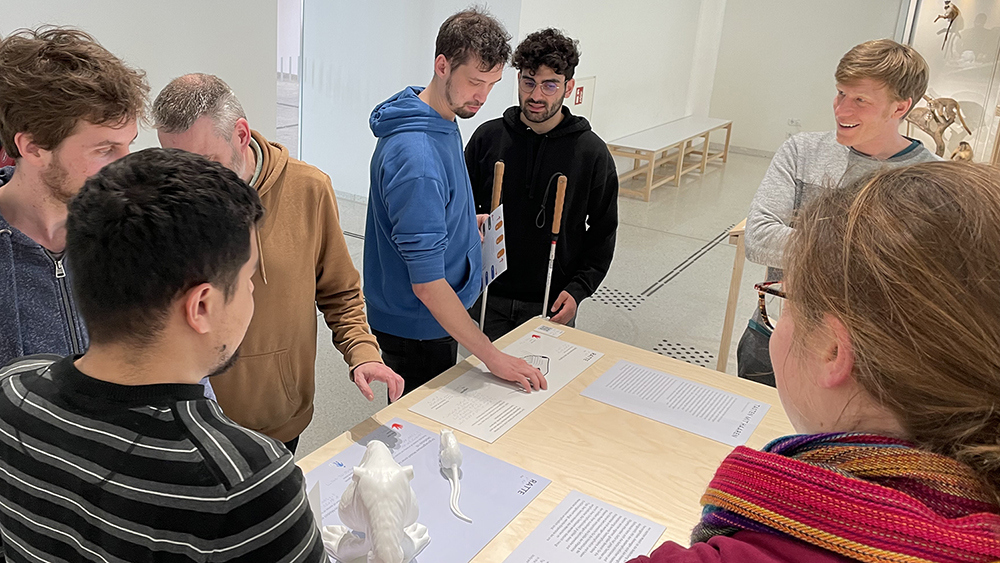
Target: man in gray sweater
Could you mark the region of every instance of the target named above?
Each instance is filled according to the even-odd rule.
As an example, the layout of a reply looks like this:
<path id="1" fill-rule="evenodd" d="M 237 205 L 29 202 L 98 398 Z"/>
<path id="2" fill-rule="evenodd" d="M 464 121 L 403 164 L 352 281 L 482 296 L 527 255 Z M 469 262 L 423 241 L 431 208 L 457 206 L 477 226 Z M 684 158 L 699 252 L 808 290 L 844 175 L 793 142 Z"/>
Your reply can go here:
<path id="1" fill-rule="evenodd" d="M 846 185 L 879 170 L 939 159 L 918 141 L 901 135 L 899 129 L 901 122 L 924 93 L 928 84 L 929 70 L 923 57 L 910 47 L 888 40 L 876 40 L 863 43 L 851 49 L 839 62 L 835 75 L 837 91 L 833 106 L 837 125 L 834 131 L 800 133 L 788 139 L 777 151 L 753 199 L 747 219 L 745 235 L 746 257 L 750 261 L 768 266 L 767 281 L 780 280 L 784 249 L 792 229 L 795 212 L 822 190 Z M 737 354 L 739 376 L 774 386 L 774 376 L 768 351 L 768 343 L 771 330 L 757 308 L 739 344 Z"/>

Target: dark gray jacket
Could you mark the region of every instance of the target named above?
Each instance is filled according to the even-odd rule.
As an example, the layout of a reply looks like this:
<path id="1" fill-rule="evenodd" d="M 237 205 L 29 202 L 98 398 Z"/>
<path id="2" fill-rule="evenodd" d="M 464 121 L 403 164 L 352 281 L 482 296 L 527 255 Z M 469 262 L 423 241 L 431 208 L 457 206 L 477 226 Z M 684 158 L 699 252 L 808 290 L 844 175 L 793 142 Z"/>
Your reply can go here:
<path id="1" fill-rule="evenodd" d="M 5 365 L 15 358 L 26 355 L 45 353 L 61 355 L 82 354 L 88 347 L 88 336 L 82 320 L 76 308 L 69 281 L 69 271 L 62 258 L 57 258 L 33 240 L 12 226 L 0 214 L 0 366 Z M 14 167 L 0 168 L 0 186 L 6 184 L 14 173 Z"/>

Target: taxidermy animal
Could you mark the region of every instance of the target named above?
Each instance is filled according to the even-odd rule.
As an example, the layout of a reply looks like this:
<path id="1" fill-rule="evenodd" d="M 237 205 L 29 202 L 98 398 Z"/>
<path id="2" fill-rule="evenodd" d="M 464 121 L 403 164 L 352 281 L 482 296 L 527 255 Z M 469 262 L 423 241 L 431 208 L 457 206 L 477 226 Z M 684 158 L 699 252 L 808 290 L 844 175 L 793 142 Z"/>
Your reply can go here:
<path id="1" fill-rule="evenodd" d="M 472 523 L 472 519 L 463 514 L 458 505 L 461 488 L 459 477 L 459 469 L 462 463 L 462 454 L 457 439 L 450 429 L 442 429 L 441 434 L 439 458 L 442 471 L 448 479 L 451 485 L 450 508 L 454 515 L 464 521 Z"/>
<path id="2" fill-rule="evenodd" d="M 943 97 L 937 98 L 932 98 L 926 94 L 922 97 L 927 101 L 928 107 L 932 110 L 939 121 L 948 123 L 949 125 L 955 123 L 956 116 L 968 134 L 972 134 L 971 130 L 966 123 L 962 114 L 959 103 L 955 99 Z"/>
<path id="3" fill-rule="evenodd" d="M 935 24 L 940 19 L 946 19 L 948 22 L 948 26 L 945 32 L 945 37 L 942 46 L 942 50 L 944 50 L 951 28 L 955 20 L 960 15 L 960 10 L 949 0 L 945 0 L 944 5 L 944 13 L 937 16 L 934 21 Z"/>
<path id="4" fill-rule="evenodd" d="M 401 467 L 392 457 L 390 450 L 381 441 L 373 440 L 369 443 L 359 466 L 355 466 L 352 481 L 342 496 L 339 506 L 340 519 L 347 526 L 326 526 L 321 534 L 327 554 L 344 563 L 364 557 L 367 563 L 408 563 L 427 546 L 430 540 L 426 527 L 417 523 L 418 505 L 410 482 L 413 477 L 413 466 Z M 363 539 L 351 531 L 364 533 Z"/>
<path id="5" fill-rule="evenodd" d="M 921 107 L 913 108 L 904 120 L 922 130 L 932 137 L 936 145 L 935 154 L 940 157 L 944 157 L 945 145 L 943 134 L 947 128 L 954 124 L 956 118 L 958 118 L 967 132 L 971 133 L 962 116 L 958 102 L 950 98 L 941 98 L 933 99 L 925 95 L 925 99 L 928 103 L 928 107 Z"/>
<path id="6" fill-rule="evenodd" d="M 910 111 L 905 120 L 930 135 L 936 144 L 935 154 L 943 157 L 945 149 L 945 143 L 943 137 L 943 132 L 951 124 L 946 124 L 939 121 L 931 109 L 924 107 L 917 107 Z"/>
<path id="7" fill-rule="evenodd" d="M 971 146 L 966 141 L 961 141 L 956 149 L 952 154 L 950 160 L 967 161 L 971 162 L 973 159 L 973 152 Z"/>

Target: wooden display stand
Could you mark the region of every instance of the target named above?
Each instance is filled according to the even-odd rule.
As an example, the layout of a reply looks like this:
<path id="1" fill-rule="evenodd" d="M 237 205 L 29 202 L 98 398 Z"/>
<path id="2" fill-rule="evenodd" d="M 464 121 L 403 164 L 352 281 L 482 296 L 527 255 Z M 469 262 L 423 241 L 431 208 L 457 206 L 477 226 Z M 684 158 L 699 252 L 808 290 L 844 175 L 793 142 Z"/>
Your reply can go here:
<path id="1" fill-rule="evenodd" d="M 732 334 L 734 326 L 736 309 L 740 292 L 745 259 L 745 246 L 744 239 L 746 218 L 729 231 L 728 243 L 736 246 L 736 250 L 729 291 L 716 369 L 720 372 L 726 371 L 731 346 Z"/>

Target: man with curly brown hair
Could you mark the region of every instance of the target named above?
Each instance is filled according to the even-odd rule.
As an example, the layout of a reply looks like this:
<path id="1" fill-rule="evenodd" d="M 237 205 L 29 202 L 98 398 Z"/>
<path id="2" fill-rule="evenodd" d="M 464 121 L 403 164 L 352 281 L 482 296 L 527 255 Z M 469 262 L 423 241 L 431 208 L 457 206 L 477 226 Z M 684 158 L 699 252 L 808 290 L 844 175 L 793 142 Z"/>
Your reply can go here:
<path id="1" fill-rule="evenodd" d="M 145 73 L 124 63 L 81 30 L 45 26 L 34 30 L 20 30 L 0 40 L 0 143 L 17 164 L 0 170 L 0 366 L 19 356 L 41 353 L 65 355 L 83 353 L 88 347 L 88 334 L 75 305 L 63 256 L 66 240 L 67 204 L 88 178 L 107 164 L 129 153 L 129 147 L 137 134 L 137 121 L 142 119 L 148 91 Z"/>
<path id="2" fill-rule="evenodd" d="M 538 314 L 542 307 L 555 202 L 555 179 L 562 173 L 568 180 L 549 303 L 544 304 L 555 322 L 573 326 L 580 302 L 592 295 L 606 275 L 611 263 L 616 241 L 618 182 L 614 162 L 604 143 L 584 117 L 572 115 L 562 102 L 574 92 L 574 73 L 579 60 L 578 43 L 555 29 L 544 29 L 528 35 L 514 51 L 513 66 L 518 69 L 519 105 L 508 108 L 502 117 L 480 125 L 464 150 L 478 213 L 490 212 L 494 165 L 499 159 L 505 162 L 502 196 L 508 264 L 507 271 L 492 281 L 483 331 L 494 340 Z M 480 303 L 472 309 L 478 318 Z"/>

